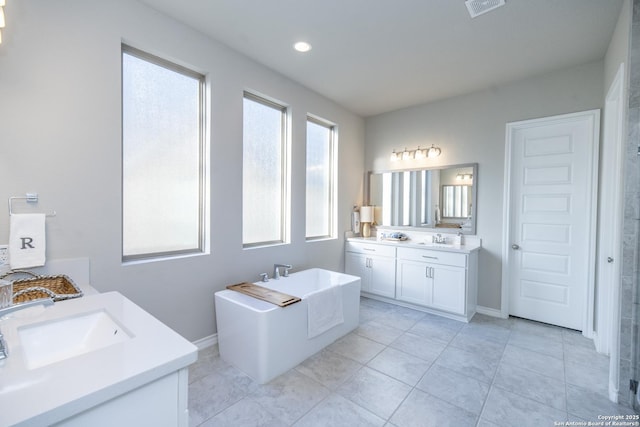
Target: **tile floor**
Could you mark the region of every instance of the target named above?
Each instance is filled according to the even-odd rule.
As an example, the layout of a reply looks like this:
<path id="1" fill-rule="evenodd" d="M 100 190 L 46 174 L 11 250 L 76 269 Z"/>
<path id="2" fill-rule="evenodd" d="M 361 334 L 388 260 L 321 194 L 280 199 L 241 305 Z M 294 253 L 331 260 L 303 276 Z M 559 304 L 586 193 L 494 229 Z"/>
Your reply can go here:
<path id="1" fill-rule="evenodd" d="M 598 421 L 598 415 L 634 414 L 629 408 L 613 404 L 607 399 L 608 358 L 596 353 L 591 342 L 576 332 L 520 319 L 500 319 L 479 315 L 467 324 L 362 297 L 359 328 L 266 385 L 257 384 L 243 373 L 220 359 L 216 345 L 201 351 L 198 362 L 190 368 L 189 403 L 190 426 L 332 426 L 421 426 L 556 426 L 565 421 Z"/>

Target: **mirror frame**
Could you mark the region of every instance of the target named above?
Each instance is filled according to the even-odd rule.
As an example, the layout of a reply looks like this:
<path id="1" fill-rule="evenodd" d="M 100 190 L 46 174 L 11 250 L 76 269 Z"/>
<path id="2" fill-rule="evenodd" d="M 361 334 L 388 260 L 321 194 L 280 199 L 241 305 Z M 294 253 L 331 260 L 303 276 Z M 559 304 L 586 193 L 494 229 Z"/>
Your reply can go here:
<path id="1" fill-rule="evenodd" d="M 473 181 L 471 186 L 472 198 L 473 203 L 471 208 L 472 224 L 470 231 L 456 228 L 449 228 L 445 227 L 441 228 L 409 226 L 394 226 L 376 225 L 376 228 L 385 229 L 402 229 L 418 231 L 445 233 L 454 233 L 461 232 L 464 234 L 475 235 L 477 230 L 477 189 L 478 163 L 468 163 L 464 164 L 444 165 L 439 166 L 397 169 L 372 171 L 368 171 L 365 175 L 364 195 L 365 205 L 370 205 L 371 201 L 370 196 L 370 190 L 371 176 L 379 174 L 411 171 L 438 170 L 460 168 L 473 168 Z"/>

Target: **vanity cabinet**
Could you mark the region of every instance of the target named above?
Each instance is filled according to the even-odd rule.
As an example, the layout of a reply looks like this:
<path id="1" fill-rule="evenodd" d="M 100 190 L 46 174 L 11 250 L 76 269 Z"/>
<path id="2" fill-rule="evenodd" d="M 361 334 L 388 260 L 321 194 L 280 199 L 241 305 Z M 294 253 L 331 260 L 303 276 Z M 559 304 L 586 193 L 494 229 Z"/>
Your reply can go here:
<path id="1" fill-rule="evenodd" d="M 53 425 L 53 427 L 79 427 L 142 426 L 142 425 L 187 427 L 189 423 L 188 404 L 188 368 L 184 368 L 152 382 L 130 391 Z"/>
<path id="2" fill-rule="evenodd" d="M 463 254 L 408 248 L 397 248 L 397 272 L 396 277 L 397 299 L 411 303 L 418 304 L 461 315 L 465 315 L 466 305 L 467 271 L 467 255 Z"/>
<path id="3" fill-rule="evenodd" d="M 457 249 L 449 247 L 438 248 L 433 246 L 404 243 L 393 244 L 389 243 L 347 241 L 345 252 L 345 272 L 362 278 L 362 292 L 368 296 L 386 301 L 419 309 L 468 322 L 476 312 L 477 298 L 477 288 L 478 246 L 467 246 Z"/>
<path id="4" fill-rule="evenodd" d="M 390 298 L 395 298 L 396 254 L 396 248 L 391 246 L 354 242 L 347 242 L 345 254 L 345 273 L 357 276 L 361 278 L 361 291 Z"/>

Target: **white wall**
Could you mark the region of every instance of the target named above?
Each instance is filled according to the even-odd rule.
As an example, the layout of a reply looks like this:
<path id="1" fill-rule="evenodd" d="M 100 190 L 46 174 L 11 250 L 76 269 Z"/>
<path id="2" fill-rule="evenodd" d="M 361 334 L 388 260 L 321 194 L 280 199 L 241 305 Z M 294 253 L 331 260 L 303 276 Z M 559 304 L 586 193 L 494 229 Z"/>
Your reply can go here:
<path id="1" fill-rule="evenodd" d="M 628 73 L 629 66 L 628 62 L 629 48 L 629 42 L 631 26 L 632 7 L 631 0 L 624 0 L 620 12 L 617 24 L 614 30 L 604 61 L 604 96 L 606 97 L 607 92 L 617 73 L 621 63 L 625 63 L 625 73 L 628 82 L 629 71 Z"/>
<path id="2" fill-rule="evenodd" d="M 367 118 L 365 122 L 365 168 L 375 170 L 388 170 L 403 167 L 418 167 L 478 163 L 478 175 L 474 179 L 478 185 L 477 198 L 477 235 L 482 238 L 484 248 L 479 255 L 479 276 L 478 303 L 482 306 L 500 310 L 501 298 L 501 251 L 503 215 L 503 205 L 505 125 L 509 122 L 599 108 L 603 102 L 603 62 L 598 62 L 535 77 L 462 96 Z M 443 148 L 441 156 L 435 159 L 406 162 L 390 163 L 389 158 L 392 149 L 413 148 L 417 146 L 429 146 L 433 143 Z"/>
<path id="3" fill-rule="evenodd" d="M 60 0 L 22 0 L 8 2 L 5 10 L 7 25 L 0 48 L 0 201 L 32 191 L 40 194 L 39 210 L 57 210 L 58 216 L 47 220 L 48 260 L 88 256 L 91 261 L 91 283 L 102 292 L 118 290 L 188 339 L 195 340 L 215 333 L 213 293 L 231 283 L 256 280 L 259 272 L 271 270 L 274 262 L 292 263 L 296 270 L 314 266 L 343 270 L 343 232 L 350 228 L 350 208 L 362 198 L 364 120 L 321 96 L 241 56 L 218 43 L 133 0 Z M 210 255 L 127 266 L 121 265 L 121 161 L 120 46 L 122 41 L 188 66 L 209 76 L 211 99 L 211 206 Z M 243 250 L 241 236 L 242 136 L 242 90 L 253 89 L 290 104 L 293 122 L 292 244 L 266 249 Z M 308 111 L 339 125 L 339 173 L 338 240 L 305 243 L 304 209 L 305 205 L 305 119 Z M 0 243 L 8 242 L 8 211 L 0 208 Z"/>

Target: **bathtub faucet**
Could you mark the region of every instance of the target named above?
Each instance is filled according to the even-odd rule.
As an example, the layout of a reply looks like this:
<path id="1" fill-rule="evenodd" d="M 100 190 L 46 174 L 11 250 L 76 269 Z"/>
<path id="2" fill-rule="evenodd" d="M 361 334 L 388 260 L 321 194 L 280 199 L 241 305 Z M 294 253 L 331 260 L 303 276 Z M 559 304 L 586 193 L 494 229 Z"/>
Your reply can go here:
<path id="1" fill-rule="evenodd" d="M 289 271 L 292 267 L 291 265 L 285 264 L 274 264 L 274 268 L 273 279 L 277 279 L 276 280 L 280 278 L 280 270 L 278 270 L 282 267 L 284 269 L 283 277 L 288 277 L 289 275 Z"/>

